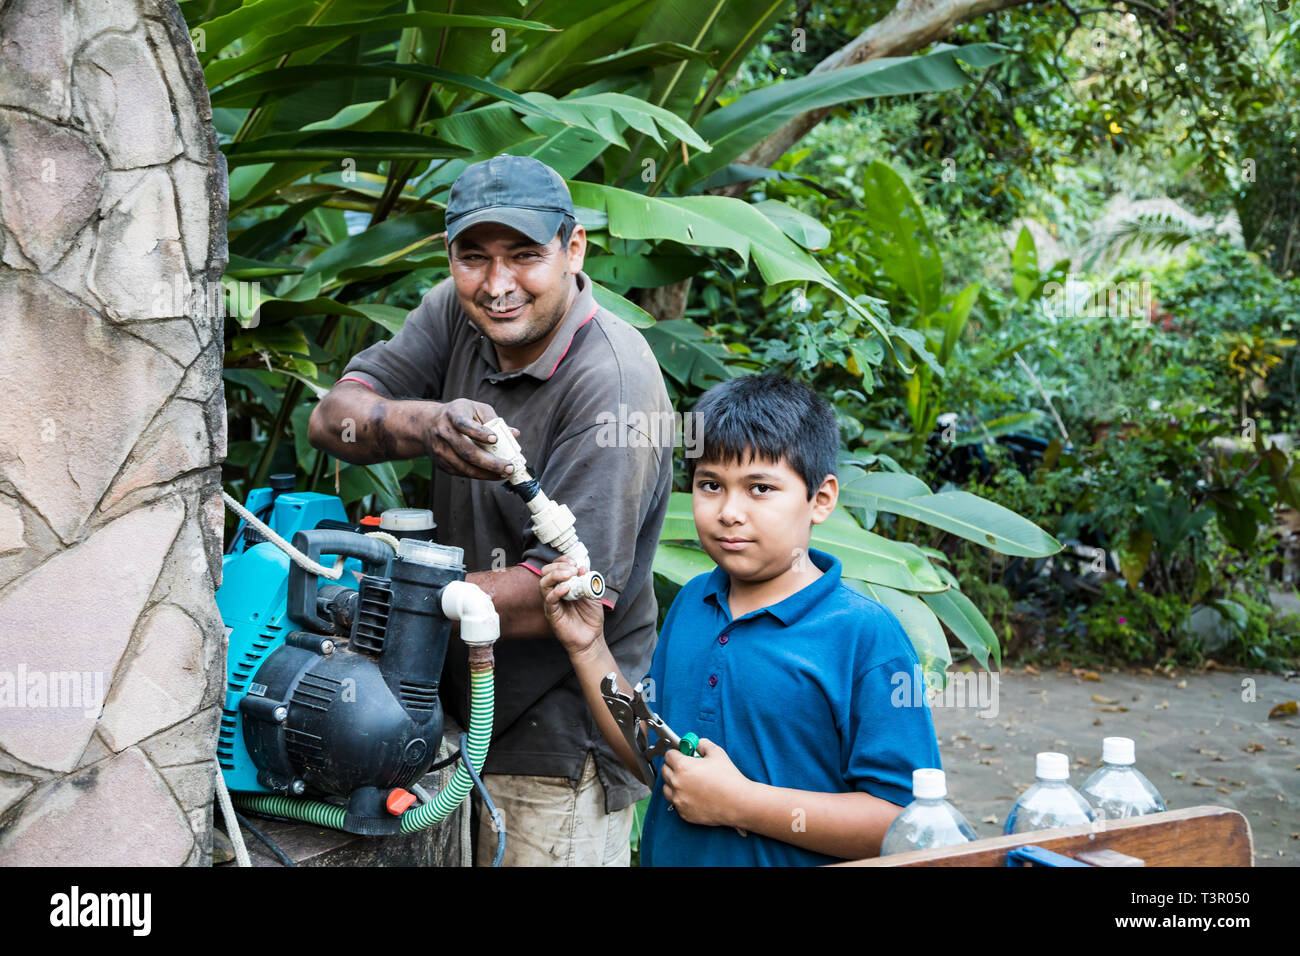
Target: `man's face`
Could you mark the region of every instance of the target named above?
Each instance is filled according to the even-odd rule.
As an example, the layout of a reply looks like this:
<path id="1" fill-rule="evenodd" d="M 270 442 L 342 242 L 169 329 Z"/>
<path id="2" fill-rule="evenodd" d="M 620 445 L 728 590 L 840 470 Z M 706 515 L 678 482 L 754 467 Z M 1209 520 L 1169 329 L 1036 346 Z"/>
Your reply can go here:
<path id="1" fill-rule="evenodd" d="M 751 457 L 743 463 L 702 462 L 696 467 L 692 490 L 693 513 L 700 542 L 710 557 L 732 577 L 751 583 L 765 582 L 791 571 L 805 555 L 810 525 L 824 521 L 834 508 L 838 492 L 836 479 L 830 475 L 809 501 L 803 479 L 784 461 L 772 462 Z"/>
<path id="2" fill-rule="evenodd" d="M 519 232 L 499 223 L 480 223 L 458 236 L 449 249 L 450 270 L 460 303 L 477 328 L 497 346 L 508 349 L 526 348 L 547 338 L 564 317 L 574 285 L 571 276 L 581 270 L 585 251 L 585 231 L 577 225 L 566 245 L 557 236 L 542 246 Z"/>

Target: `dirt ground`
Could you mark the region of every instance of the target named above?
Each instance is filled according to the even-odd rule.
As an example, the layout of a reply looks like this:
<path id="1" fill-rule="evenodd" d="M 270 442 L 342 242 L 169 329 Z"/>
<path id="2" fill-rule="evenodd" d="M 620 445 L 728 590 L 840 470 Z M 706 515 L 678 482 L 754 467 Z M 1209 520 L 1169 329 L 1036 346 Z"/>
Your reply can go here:
<path id="1" fill-rule="evenodd" d="M 1079 788 L 1100 763 L 1103 736 L 1128 736 L 1136 741 L 1137 766 L 1159 790 L 1171 810 L 1203 805 L 1227 806 L 1243 813 L 1250 824 L 1257 866 L 1300 866 L 1300 717 L 1267 718 L 1273 706 L 1300 698 L 1300 678 L 1248 671 L 1155 672 L 1025 669 L 1001 672 L 994 697 L 955 697 L 932 708 L 952 802 L 964 813 L 981 837 L 997 836 L 1016 796 L 1033 782 L 1035 754 L 1046 749 L 1064 752 L 1071 758 L 1071 783 Z M 980 688 L 986 693 L 994 689 L 991 681 Z"/>

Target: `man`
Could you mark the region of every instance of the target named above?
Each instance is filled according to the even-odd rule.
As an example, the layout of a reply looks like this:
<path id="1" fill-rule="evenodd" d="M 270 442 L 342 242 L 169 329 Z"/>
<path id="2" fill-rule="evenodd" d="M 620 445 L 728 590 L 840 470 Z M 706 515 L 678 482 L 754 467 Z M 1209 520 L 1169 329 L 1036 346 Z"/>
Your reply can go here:
<path id="1" fill-rule="evenodd" d="M 605 575 L 605 628 L 623 673 L 647 672 L 658 622 L 651 566 L 671 490 L 672 446 L 626 424 L 629 408 L 661 422 L 672 412 L 657 362 L 640 333 L 594 303 L 591 281 L 582 271 L 587 241 L 562 177 L 535 159 L 502 155 L 468 167 L 452 186 L 445 214 L 450 276 L 428 292 L 397 334 L 358 353 L 310 418 L 311 444 L 356 465 L 429 455 L 436 464 L 430 493 L 438 542 L 464 548 L 468 578 L 491 595 L 501 618 L 502 640 L 497 643 L 495 732 L 484 773 L 485 784 L 506 817 L 509 865 L 627 865 L 634 803 L 648 792 L 615 756 L 595 725 L 565 651 L 556 641 L 543 611 L 539 574 L 560 553 L 536 540 L 526 506 L 504 486 L 508 465 L 470 440 L 492 440 L 480 424 L 500 415 L 515 429 L 531 469 L 547 496 L 571 508 L 594 569 Z M 448 710 L 465 724 L 467 700 L 466 652 L 453 640 L 444 671 L 443 691 Z M 478 831 L 479 863 L 492 860 L 496 835 L 485 819 Z"/>

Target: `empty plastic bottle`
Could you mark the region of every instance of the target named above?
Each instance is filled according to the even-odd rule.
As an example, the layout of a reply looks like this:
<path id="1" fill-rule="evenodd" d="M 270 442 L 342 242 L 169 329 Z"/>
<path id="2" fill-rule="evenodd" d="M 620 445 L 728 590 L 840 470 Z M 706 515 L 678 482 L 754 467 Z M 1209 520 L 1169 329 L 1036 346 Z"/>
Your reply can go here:
<path id="1" fill-rule="evenodd" d="M 1154 786 L 1135 766 L 1135 745 L 1133 739 L 1122 737 L 1107 737 L 1103 739 L 1102 766 L 1088 778 L 1082 789 L 1082 794 L 1094 809 L 1098 819 L 1118 819 L 1166 811 L 1166 804 Z"/>
<path id="2" fill-rule="evenodd" d="M 1004 826 L 1004 834 L 1010 834 L 1086 824 L 1097 818 L 1086 799 L 1068 783 L 1070 762 L 1065 754 L 1053 752 L 1038 753 L 1036 760 L 1036 783 L 1027 789 L 1014 804 Z"/>
<path id="3" fill-rule="evenodd" d="M 886 832 L 882 843 L 881 856 L 921 849 L 967 843 L 977 839 L 976 833 L 964 816 L 945 799 L 947 794 L 945 773 L 939 769 L 926 768 L 913 770 L 913 801 L 896 817 Z"/>

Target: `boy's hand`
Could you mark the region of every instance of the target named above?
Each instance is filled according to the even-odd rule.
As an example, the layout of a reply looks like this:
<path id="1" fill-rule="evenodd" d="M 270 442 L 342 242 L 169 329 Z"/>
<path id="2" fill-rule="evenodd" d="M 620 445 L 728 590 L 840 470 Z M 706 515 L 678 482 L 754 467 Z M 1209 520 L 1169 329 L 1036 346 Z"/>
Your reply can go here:
<path id="1" fill-rule="evenodd" d="M 572 559 L 565 555 L 543 568 L 540 583 L 546 617 L 559 642 L 571 656 L 586 652 L 603 637 L 604 609 L 600 601 L 588 598 L 576 601 L 562 600 L 570 585 L 567 581 L 588 569 L 576 567 Z"/>
<path id="2" fill-rule="evenodd" d="M 677 751 L 669 751 L 665 756 L 662 772 L 664 796 L 684 821 L 703 825 L 738 825 L 734 813 L 744 792 L 753 783 L 739 771 L 722 748 L 706 738 L 701 738 L 697 749 L 698 757 L 689 757 Z"/>

